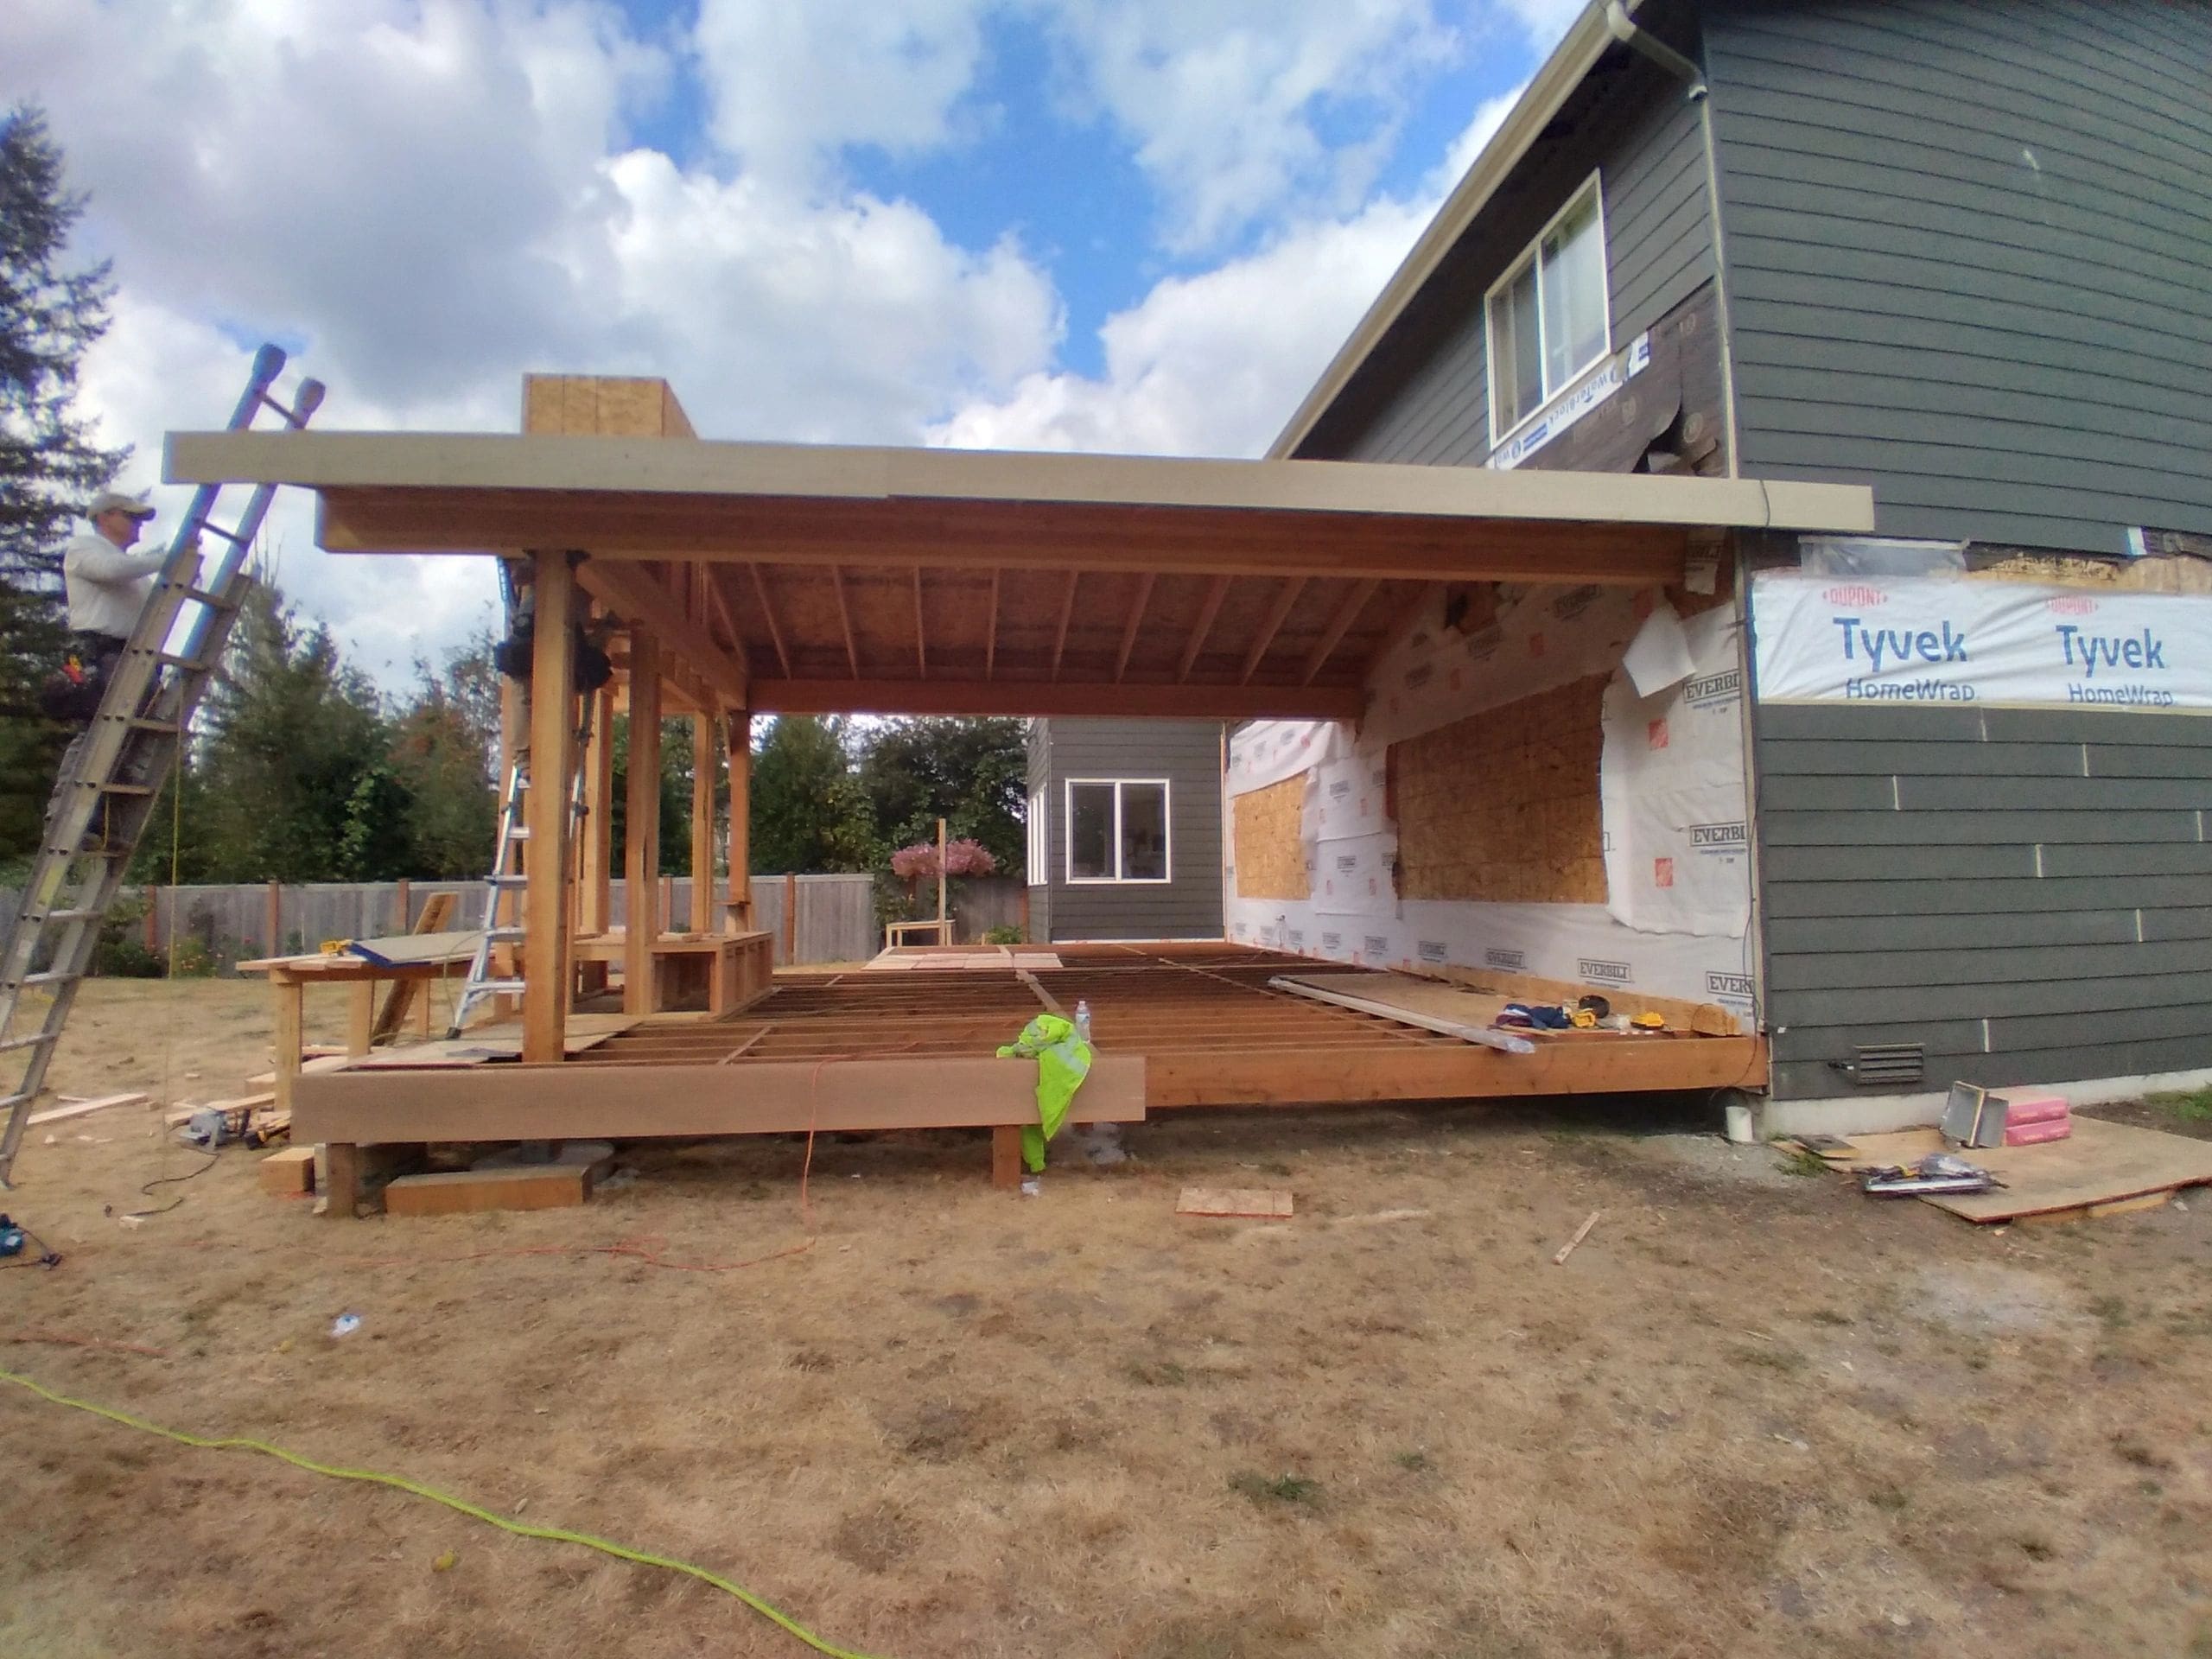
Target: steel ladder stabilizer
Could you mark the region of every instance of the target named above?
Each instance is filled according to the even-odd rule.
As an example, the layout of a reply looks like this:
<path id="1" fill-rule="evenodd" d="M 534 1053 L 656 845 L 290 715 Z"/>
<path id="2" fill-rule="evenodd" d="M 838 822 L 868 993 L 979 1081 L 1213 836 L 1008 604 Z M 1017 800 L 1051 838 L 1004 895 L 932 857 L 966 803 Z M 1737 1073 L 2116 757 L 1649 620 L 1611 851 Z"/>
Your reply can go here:
<path id="1" fill-rule="evenodd" d="M 174 769 L 195 713 L 254 583 L 245 562 L 275 493 L 273 485 L 257 486 L 228 529 L 212 522 L 221 485 L 197 488 L 135 628 L 104 689 L 100 706 L 57 777 L 38 854 L 0 950 L 0 1068 L 22 1067 L 0 1091 L 0 1186 L 7 1186 L 30 1112 L 98 944 L 100 925 L 119 891 L 162 786 Z M 250 429 L 265 409 L 294 429 L 305 427 L 324 396 L 320 382 L 302 379 L 287 407 L 270 391 L 287 359 L 281 348 L 264 345 L 226 429 Z M 51 990 L 35 1029 L 16 1031 L 26 991 Z M 200 569 L 202 537 L 222 544 L 210 571 Z"/>

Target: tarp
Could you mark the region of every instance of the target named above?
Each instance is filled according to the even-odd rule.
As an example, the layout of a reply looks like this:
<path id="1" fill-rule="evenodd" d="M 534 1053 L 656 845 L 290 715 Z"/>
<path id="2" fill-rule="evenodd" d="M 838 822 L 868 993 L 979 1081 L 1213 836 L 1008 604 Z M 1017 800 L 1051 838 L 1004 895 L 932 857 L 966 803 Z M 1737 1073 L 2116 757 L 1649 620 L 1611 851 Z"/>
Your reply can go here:
<path id="1" fill-rule="evenodd" d="M 2212 598 L 2147 594 L 1988 581 L 1917 577 L 1830 579 L 1777 571 L 1757 576 L 1752 591 L 1758 696 L 1761 702 L 2203 711 L 2212 709 Z"/>

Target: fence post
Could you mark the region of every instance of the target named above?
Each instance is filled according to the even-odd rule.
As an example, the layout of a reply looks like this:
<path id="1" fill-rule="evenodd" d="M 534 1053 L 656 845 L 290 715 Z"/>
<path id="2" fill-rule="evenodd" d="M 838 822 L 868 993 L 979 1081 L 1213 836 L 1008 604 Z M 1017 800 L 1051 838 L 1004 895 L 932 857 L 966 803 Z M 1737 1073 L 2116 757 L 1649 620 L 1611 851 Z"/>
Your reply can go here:
<path id="1" fill-rule="evenodd" d="M 785 877 L 784 911 L 782 920 L 784 963 L 788 966 L 795 965 L 798 913 L 798 887 L 796 873 L 787 873 Z"/>
<path id="2" fill-rule="evenodd" d="M 411 925 L 411 906 L 410 880 L 403 876 L 397 880 L 393 931 L 397 934 L 405 934 L 410 931 Z"/>
<path id="3" fill-rule="evenodd" d="M 158 884 L 149 884 L 144 890 L 143 946 L 149 955 L 157 954 L 159 950 L 157 914 L 159 891 Z"/>
<path id="4" fill-rule="evenodd" d="M 280 882 L 272 879 L 267 885 L 264 920 L 265 924 L 264 955 L 273 957 L 282 954 L 280 925 L 281 922 L 282 891 Z"/>

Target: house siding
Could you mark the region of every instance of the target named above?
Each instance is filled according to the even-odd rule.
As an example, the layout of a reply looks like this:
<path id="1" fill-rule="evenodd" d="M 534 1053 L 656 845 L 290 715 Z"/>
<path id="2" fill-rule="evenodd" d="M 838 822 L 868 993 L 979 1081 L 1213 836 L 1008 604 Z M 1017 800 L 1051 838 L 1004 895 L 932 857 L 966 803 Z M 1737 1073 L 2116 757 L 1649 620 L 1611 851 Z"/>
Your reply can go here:
<path id="1" fill-rule="evenodd" d="M 2129 525 L 2212 533 L 2212 8 L 2067 0 L 1712 0 L 1702 13 L 1719 161 L 1742 470 L 1751 476 L 1872 483 L 1884 534 L 2122 554 Z"/>
<path id="2" fill-rule="evenodd" d="M 1032 931 L 1039 940 L 1220 938 L 1223 929 L 1221 767 L 1223 727 L 1216 722 L 1058 719 L 1035 722 L 1043 766 L 1033 760 L 1032 779 L 1041 777 L 1047 790 L 1048 878 L 1042 913 L 1033 889 Z M 1170 881 L 1156 884 L 1070 884 L 1066 879 L 1066 782 L 1071 779 L 1161 779 L 1170 781 Z"/>
<path id="3" fill-rule="evenodd" d="M 1579 100 L 1572 130 L 1533 151 L 1497 194 L 1298 450 L 1308 457 L 1447 465 L 1481 465 L 1491 453 L 1484 294 L 1595 170 L 1604 200 L 1612 348 L 1616 351 L 1677 309 L 1712 280 L 1713 270 L 1704 146 L 1697 115 L 1681 83 L 1621 48 Z M 1544 465 L 1542 451 L 1524 465 Z"/>
<path id="4" fill-rule="evenodd" d="M 1789 1101 L 1866 1093 L 1836 1066 L 1863 1044 L 1924 1044 L 1927 1090 L 1960 1080 L 1999 1087 L 2212 1067 L 2212 721 L 2179 715 L 1762 706 L 1758 709 L 1761 849 L 1774 1095 Z"/>

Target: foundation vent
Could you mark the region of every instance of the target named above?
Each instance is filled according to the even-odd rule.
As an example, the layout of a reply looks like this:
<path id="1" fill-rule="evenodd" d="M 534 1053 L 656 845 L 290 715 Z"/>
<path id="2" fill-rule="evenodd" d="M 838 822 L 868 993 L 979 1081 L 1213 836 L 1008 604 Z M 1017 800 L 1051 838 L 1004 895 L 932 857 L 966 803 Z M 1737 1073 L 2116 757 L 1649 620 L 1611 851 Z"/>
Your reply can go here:
<path id="1" fill-rule="evenodd" d="M 1924 1046 L 1920 1043 L 1858 1046 L 1854 1060 L 1848 1068 L 1854 1082 L 1860 1087 L 1893 1090 L 1920 1084 L 1924 1077 Z"/>

